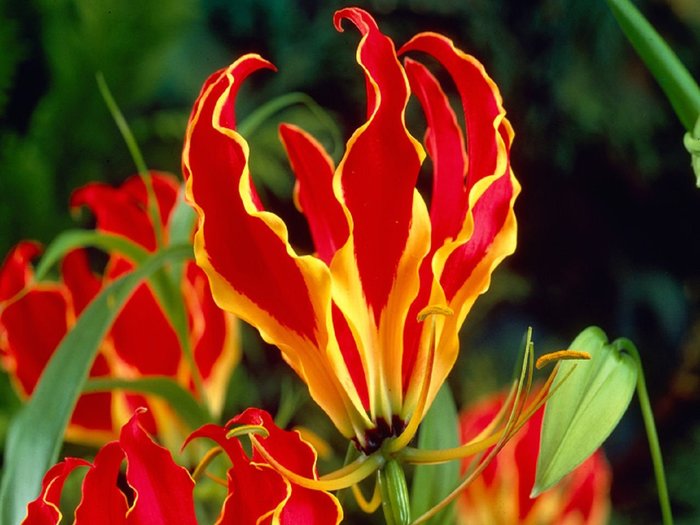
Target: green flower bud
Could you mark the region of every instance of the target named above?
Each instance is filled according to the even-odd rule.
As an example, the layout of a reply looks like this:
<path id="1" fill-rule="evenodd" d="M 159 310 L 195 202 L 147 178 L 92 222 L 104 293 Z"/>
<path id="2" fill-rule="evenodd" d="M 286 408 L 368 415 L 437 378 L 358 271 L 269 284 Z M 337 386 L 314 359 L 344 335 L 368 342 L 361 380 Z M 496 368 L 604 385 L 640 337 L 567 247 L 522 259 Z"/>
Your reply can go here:
<path id="1" fill-rule="evenodd" d="M 408 525 L 410 522 L 410 508 L 408 490 L 403 470 L 400 464 L 394 459 L 390 459 L 380 471 L 378 475 L 379 484 L 382 501 L 382 507 L 387 525 Z"/>

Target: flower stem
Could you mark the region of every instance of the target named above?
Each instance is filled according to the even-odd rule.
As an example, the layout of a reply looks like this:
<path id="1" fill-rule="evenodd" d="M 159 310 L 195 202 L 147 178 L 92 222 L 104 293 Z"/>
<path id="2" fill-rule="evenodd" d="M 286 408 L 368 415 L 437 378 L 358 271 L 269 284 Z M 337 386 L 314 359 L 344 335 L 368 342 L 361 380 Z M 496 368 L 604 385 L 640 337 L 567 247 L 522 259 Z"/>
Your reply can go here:
<path id="1" fill-rule="evenodd" d="M 619 350 L 627 352 L 635 361 L 638 369 L 637 388 L 641 411 L 648 438 L 650 451 L 656 482 L 663 523 L 665 525 L 673 525 L 673 520 L 670 502 L 663 464 L 662 456 L 652 410 L 645 381 L 641 359 L 638 351 L 635 345 L 627 339 L 622 338 L 615 341 L 614 344 Z"/>

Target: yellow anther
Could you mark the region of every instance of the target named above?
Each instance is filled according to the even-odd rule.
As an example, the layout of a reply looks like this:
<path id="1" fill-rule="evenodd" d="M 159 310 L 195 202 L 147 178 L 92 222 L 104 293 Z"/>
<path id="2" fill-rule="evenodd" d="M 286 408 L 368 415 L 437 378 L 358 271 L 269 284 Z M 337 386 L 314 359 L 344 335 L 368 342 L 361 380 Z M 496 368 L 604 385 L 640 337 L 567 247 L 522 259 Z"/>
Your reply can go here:
<path id="1" fill-rule="evenodd" d="M 578 351 L 572 350 L 561 350 L 542 355 L 538 358 L 535 365 L 537 369 L 540 369 L 552 362 L 563 360 L 591 360 L 591 355 L 587 352 Z"/>
<path id="2" fill-rule="evenodd" d="M 226 435 L 227 439 L 249 435 L 259 435 L 265 438 L 269 437 L 269 432 L 263 426 L 259 425 L 242 425 L 237 427 L 230 430 Z"/>
<path id="3" fill-rule="evenodd" d="M 439 315 L 450 316 L 454 314 L 453 310 L 446 306 L 436 305 L 429 305 L 421 310 L 417 315 L 417 320 L 422 323 L 426 318 L 432 315 Z"/>

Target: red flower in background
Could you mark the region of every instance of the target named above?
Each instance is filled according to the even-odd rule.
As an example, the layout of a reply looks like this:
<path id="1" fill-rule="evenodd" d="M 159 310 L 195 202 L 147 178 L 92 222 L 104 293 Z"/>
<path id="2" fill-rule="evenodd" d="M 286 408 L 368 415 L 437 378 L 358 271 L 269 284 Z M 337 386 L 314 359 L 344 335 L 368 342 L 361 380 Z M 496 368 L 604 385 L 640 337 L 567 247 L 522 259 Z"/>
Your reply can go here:
<path id="1" fill-rule="evenodd" d="M 16 389 L 23 398 L 31 395 L 45 366 L 63 337 L 71 328 L 83 310 L 104 286 L 133 267 L 132 263 L 122 255 L 110 253 L 103 275 L 97 275 L 91 270 L 86 251 L 75 250 L 67 254 L 61 263 L 61 279 L 57 282 L 34 282 L 31 263 L 42 251 L 38 243 L 22 242 L 12 250 L 0 271 L 0 353 L 3 364 L 13 378 Z M 191 374 L 186 364 L 176 335 L 148 284 L 141 284 L 127 302 L 102 345 L 90 372 L 91 377 L 116 377 L 126 379 L 148 376 L 168 376 L 193 391 Z M 215 307 L 203 272 L 192 262 L 185 265 L 181 286 L 188 313 L 190 340 L 207 395 L 214 411 L 220 410 L 228 377 L 239 355 L 234 318 Z M 149 251 L 156 251 L 156 232 L 146 211 L 147 199 L 146 186 L 140 177 L 132 177 L 117 189 L 103 184 L 90 184 L 76 191 L 71 200 L 71 207 L 87 206 L 95 216 L 97 231 L 123 236 Z M 112 438 L 137 406 L 149 405 L 153 411 L 142 417 L 149 430 L 156 431 L 160 420 L 171 417 L 171 413 L 163 405 L 136 395 L 113 392 L 83 394 L 79 399 L 67 431 L 68 439 L 100 443 Z M 152 176 L 153 188 L 158 202 L 163 231 L 167 232 L 179 189 L 177 180 L 171 175 L 154 172 Z"/>
<path id="2" fill-rule="evenodd" d="M 22 525 L 56 525 L 62 521 L 59 505 L 65 479 L 76 467 L 89 467 L 82 486 L 82 500 L 75 513 L 75 525 L 112 524 L 151 525 L 196 525 L 192 491 L 195 484 L 186 469 L 175 464 L 169 451 L 153 442 L 144 429 L 142 421 L 145 415 L 142 411 L 137 411 L 121 430 L 118 441 L 108 443 L 100 449 L 92 463 L 78 458 L 68 458 L 51 468 L 44 478 L 40 496 L 28 505 L 28 513 Z M 127 461 L 126 480 L 133 493 L 126 494 L 117 487 L 123 460 Z"/>
<path id="3" fill-rule="evenodd" d="M 499 452 L 479 477 L 469 484 L 458 500 L 458 523 L 466 525 L 514 525 L 523 524 L 602 525 L 608 522 L 610 504 L 609 497 L 611 481 L 611 471 L 602 451 L 598 451 L 557 485 L 532 500 L 529 496 L 534 484 L 542 421 L 542 407 Z M 461 416 L 461 435 L 463 442 L 472 439 L 491 423 L 498 413 L 504 400 L 504 396 L 493 396 L 464 411 Z"/>
<path id="4" fill-rule="evenodd" d="M 146 525 L 197 525 L 193 496 L 194 481 L 186 469 L 177 465 L 168 451 L 154 443 L 143 427 L 144 410 L 140 409 L 122 428 L 118 441 L 110 442 L 100 449 L 92 463 L 81 459 L 69 458 L 49 469 L 44 479 L 40 496 L 30 504 L 23 525 L 58 525 L 62 517 L 58 508 L 65 478 L 78 467 L 88 467 L 82 485 L 82 499 L 75 513 L 75 525 L 115 524 Z M 339 502 L 329 493 L 306 489 L 292 484 L 258 456 L 247 457 L 237 437 L 228 437 L 229 429 L 211 424 L 199 429 L 189 438 L 208 437 L 218 443 L 230 458 L 232 465 L 227 474 L 227 492 L 216 525 L 251 525 L 275 523 L 281 525 L 333 525 L 341 522 L 343 515 Z M 251 425 L 265 432 L 268 436 L 259 440 L 268 451 L 287 467 L 304 476 L 316 477 L 316 453 L 296 432 L 284 431 L 275 426 L 267 412 L 249 408 L 226 425 Z M 126 464 L 125 478 L 128 489 L 119 488 L 120 467 L 125 460 Z"/>

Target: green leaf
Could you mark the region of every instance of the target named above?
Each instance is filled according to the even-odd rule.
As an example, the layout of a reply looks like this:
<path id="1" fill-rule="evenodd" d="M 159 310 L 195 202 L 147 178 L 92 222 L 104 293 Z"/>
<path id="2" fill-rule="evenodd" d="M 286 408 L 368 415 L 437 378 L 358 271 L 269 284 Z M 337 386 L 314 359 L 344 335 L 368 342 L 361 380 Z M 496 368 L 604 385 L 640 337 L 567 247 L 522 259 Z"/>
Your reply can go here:
<path id="1" fill-rule="evenodd" d="M 186 201 L 184 196 L 185 192 L 185 184 L 181 184 L 175 206 L 170 217 L 168 229 L 168 244 L 179 244 L 192 243 L 192 239 L 196 218 L 196 214 L 194 210 Z M 174 282 L 179 283 L 182 279 L 185 264 L 179 263 L 173 266 L 172 274 Z"/>
<path id="2" fill-rule="evenodd" d="M 189 391 L 185 389 L 170 377 L 145 377 L 136 379 L 95 378 L 87 380 L 83 392 L 102 392 L 118 390 L 157 396 L 167 401 L 169 406 L 187 423 L 190 428 L 195 429 L 209 422 L 208 414 L 202 408 Z"/>
<path id="3" fill-rule="evenodd" d="M 191 243 L 192 236 L 196 219 L 196 214 L 193 208 L 186 201 L 184 197 L 185 189 L 183 184 L 181 184 L 175 206 L 173 210 L 169 221 L 168 240 L 169 244 L 180 244 Z"/>
<path id="4" fill-rule="evenodd" d="M 432 508 L 452 491 L 459 481 L 460 473 L 460 462 L 454 461 L 438 465 L 420 465 L 415 468 L 411 490 L 411 516 L 420 516 Z M 454 400 L 448 385 L 444 384 L 438 393 L 433 403 L 421 425 L 418 442 L 418 448 L 435 450 L 455 447 L 459 446 L 459 439 L 458 416 Z M 446 524 L 453 523 L 454 506 L 451 505 L 426 522 L 431 525 Z"/>
<path id="5" fill-rule="evenodd" d="M 693 133 L 687 131 L 684 137 L 683 141 L 686 149 L 691 156 L 691 166 L 696 177 L 696 186 L 700 189 L 700 116 L 695 125 Z"/>
<path id="6" fill-rule="evenodd" d="M 35 271 L 35 280 L 41 280 L 45 278 L 48 272 L 68 251 L 89 246 L 98 248 L 107 252 L 116 252 L 126 257 L 136 264 L 141 262 L 150 254 L 143 247 L 122 236 L 94 231 L 82 230 L 69 230 L 58 235 L 45 251 Z"/>
<path id="7" fill-rule="evenodd" d="M 15 525 L 22 521 L 27 503 L 38 496 L 43 475 L 56 460 L 70 416 L 88 375 L 89 370 L 102 341 L 118 313 L 137 285 L 168 262 L 181 260 L 191 255 L 191 246 L 173 246 L 156 253 L 149 257 L 132 272 L 123 276 L 109 285 L 87 306 L 71 331 L 67 333 L 49 362 L 32 396 L 12 422 L 8 434 L 2 483 L 0 487 L 0 524 Z"/>
<path id="8" fill-rule="evenodd" d="M 629 0 L 605 0 L 621 28 L 660 86 L 664 91 L 679 119 L 687 131 L 692 131 L 700 112 L 700 89 L 695 81 L 668 45 L 645 18 Z"/>
<path id="9" fill-rule="evenodd" d="M 588 352 L 592 358 L 587 361 L 561 361 L 552 388 L 561 383 L 560 387 L 546 403 L 535 482 L 531 496 L 535 497 L 555 484 L 589 457 L 612 432 L 627 409 L 637 384 L 638 370 L 635 360 L 616 342 L 609 344 L 605 333 L 597 327 L 588 327 L 568 346 L 572 350 Z"/>

